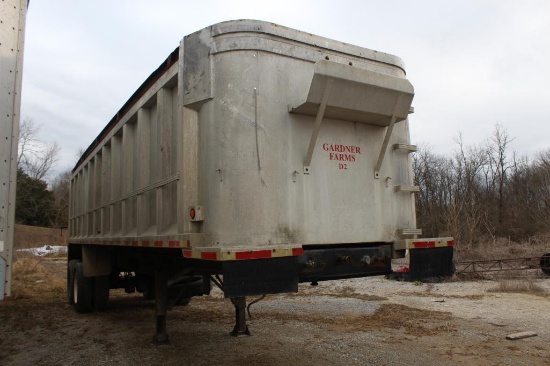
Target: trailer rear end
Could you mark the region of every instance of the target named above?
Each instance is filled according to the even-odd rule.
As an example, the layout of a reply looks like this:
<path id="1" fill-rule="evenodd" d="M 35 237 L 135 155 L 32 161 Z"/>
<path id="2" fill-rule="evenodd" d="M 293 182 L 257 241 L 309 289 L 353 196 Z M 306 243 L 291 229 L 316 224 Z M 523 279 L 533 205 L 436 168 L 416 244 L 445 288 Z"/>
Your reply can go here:
<path id="1" fill-rule="evenodd" d="M 416 228 L 413 181 L 410 156 L 417 148 L 410 144 L 408 118 L 414 93 L 399 57 L 338 42 L 265 22 L 245 20 L 219 23 L 185 37 L 179 46 L 126 103 L 84 153 L 74 169 L 71 184 L 68 298 L 82 312 L 106 307 L 109 289 L 123 287 L 157 299 L 157 343 L 167 342 L 165 327 L 166 309 L 175 304 L 186 304 L 191 297 L 208 294 L 214 282 L 236 306 L 235 335 L 248 333 L 243 314 L 247 296 L 298 291 L 298 283 L 391 274 L 391 259 L 410 253 L 412 274 L 436 276 L 452 274 L 452 238 L 418 239 L 422 231 Z"/>

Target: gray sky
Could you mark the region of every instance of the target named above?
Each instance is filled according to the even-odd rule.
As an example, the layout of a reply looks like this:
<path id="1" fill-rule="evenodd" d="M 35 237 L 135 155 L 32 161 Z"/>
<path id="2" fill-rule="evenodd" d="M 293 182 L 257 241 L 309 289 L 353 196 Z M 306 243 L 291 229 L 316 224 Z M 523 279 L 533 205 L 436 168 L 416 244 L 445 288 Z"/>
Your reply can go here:
<path id="1" fill-rule="evenodd" d="M 514 139 L 512 148 L 522 155 L 531 156 L 550 147 L 550 46 L 550 0 L 498 1 L 430 1 L 310 0 L 249 1 L 101 0 L 87 1 L 31 0 L 27 20 L 21 116 L 42 125 L 40 138 L 49 142 L 57 141 L 62 148 L 62 157 L 57 170 L 74 167 L 76 151 L 87 146 L 150 73 L 176 48 L 183 36 L 218 22 L 234 19 L 259 19 L 398 56 L 405 61 L 408 78 L 415 87 L 414 112 L 410 119 L 412 144 L 429 143 L 437 153 L 451 153 L 456 147 L 454 140 L 461 131 L 466 145 L 480 143 L 490 136 L 496 123 L 502 125 Z"/>

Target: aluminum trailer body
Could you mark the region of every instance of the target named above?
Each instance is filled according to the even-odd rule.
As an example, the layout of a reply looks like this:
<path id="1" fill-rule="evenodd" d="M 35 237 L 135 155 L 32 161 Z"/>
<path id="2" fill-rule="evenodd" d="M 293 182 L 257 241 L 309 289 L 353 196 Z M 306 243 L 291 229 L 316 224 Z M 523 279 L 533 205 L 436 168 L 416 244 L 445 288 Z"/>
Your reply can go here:
<path id="1" fill-rule="evenodd" d="M 11 294 L 11 266 L 14 242 L 16 177 L 17 173 L 17 160 L 20 113 L 25 25 L 28 1 L 24 0 L 7 0 L 0 3 L 0 14 L 2 14 L 0 25 L 0 112 L 0 181 L 0 300 Z"/>
<path id="2" fill-rule="evenodd" d="M 411 257 L 411 271 L 415 266 L 422 275 L 449 275 L 452 270 L 452 238 L 416 239 L 421 232 L 416 228 L 413 181 L 410 154 L 417 149 L 409 141 L 408 118 L 414 91 L 406 77 L 402 61 L 394 56 L 259 21 L 241 20 L 216 24 L 185 37 L 168 59 L 146 80 L 83 154 L 72 173 L 69 232 L 69 301 L 75 303 L 74 284 L 79 276 L 92 295 L 84 295 L 83 311 L 91 310 L 96 302 L 103 304 L 108 290 L 122 281 L 120 273 L 131 273 L 132 286 L 146 294 L 155 292 L 158 316 L 166 307 L 209 291 L 212 279 L 243 315 L 244 296 L 296 291 L 300 282 L 390 274 L 392 257 L 403 257 L 407 248 L 423 254 Z M 171 284 L 182 284 L 180 297 L 170 295 Z M 242 317 L 237 316 L 236 333 L 245 331 Z M 163 340 L 163 326 L 158 326 L 157 339 Z M 191 282 L 194 290 L 184 289 Z"/>

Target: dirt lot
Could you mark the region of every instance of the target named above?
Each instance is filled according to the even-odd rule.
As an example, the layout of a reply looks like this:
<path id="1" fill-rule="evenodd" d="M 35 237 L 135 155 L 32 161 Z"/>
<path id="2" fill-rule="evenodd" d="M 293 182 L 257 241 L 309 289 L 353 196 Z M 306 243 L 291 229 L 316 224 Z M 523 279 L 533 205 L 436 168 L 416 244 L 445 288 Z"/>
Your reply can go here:
<path id="1" fill-rule="evenodd" d="M 78 315 L 65 303 L 65 259 L 52 259 L 29 259 L 20 263 L 13 296 L 0 304 L 0 365 L 133 365 L 137 364 L 182 365 L 442 365 L 550 365 L 550 279 L 534 271 L 514 279 L 459 281 L 440 283 L 414 283 L 398 282 L 379 277 L 322 283 L 317 287 L 302 285 L 298 294 L 270 296 L 253 306 L 249 326 L 253 336 L 234 338 L 228 335 L 233 325 L 233 307 L 217 290 L 211 296 L 193 299 L 188 306 L 175 308 L 169 313 L 168 324 L 171 346 L 155 347 L 150 344 L 154 328 L 154 302 L 118 292 L 113 294 L 110 309 L 106 312 Z M 514 341 L 506 339 L 507 334 L 532 330 L 538 336 Z"/>

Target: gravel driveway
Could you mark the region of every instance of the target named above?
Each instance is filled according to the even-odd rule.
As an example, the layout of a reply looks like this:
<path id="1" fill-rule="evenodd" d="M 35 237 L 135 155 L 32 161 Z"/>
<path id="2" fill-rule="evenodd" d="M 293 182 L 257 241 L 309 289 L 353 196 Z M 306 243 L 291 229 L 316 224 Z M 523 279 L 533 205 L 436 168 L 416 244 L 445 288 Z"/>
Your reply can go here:
<path id="1" fill-rule="evenodd" d="M 168 313 L 168 325 L 171 347 L 155 347 L 150 344 L 154 329 L 154 302 L 119 292 L 113 292 L 110 308 L 107 312 L 78 315 L 66 303 L 62 287 L 48 294 L 38 293 L 24 298 L 12 298 L 0 303 L 0 365 L 129 365 L 144 364 L 167 365 L 317 365 L 550 365 L 550 279 L 533 275 L 513 281 L 534 283 L 536 290 L 524 293 L 492 292 L 501 288 L 501 281 L 491 280 L 427 284 L 391 281 L 382 277 L 326 282 L 313 287 L 303 283 L 298 294 L 270 296 L 252 306 L 249 324 L 252 336 L 235 338 L 228 335 L 233 325 L 233 306 L 216 290 L 209 296 L 193 299 L 188 306 L 175 308 Z M 48 267 L 62 282 L 65 268 L 63 260 L 48 263 Z M 506 340 L 507 334 L 532 330 L 538 336 L 514 341 Z"/>

